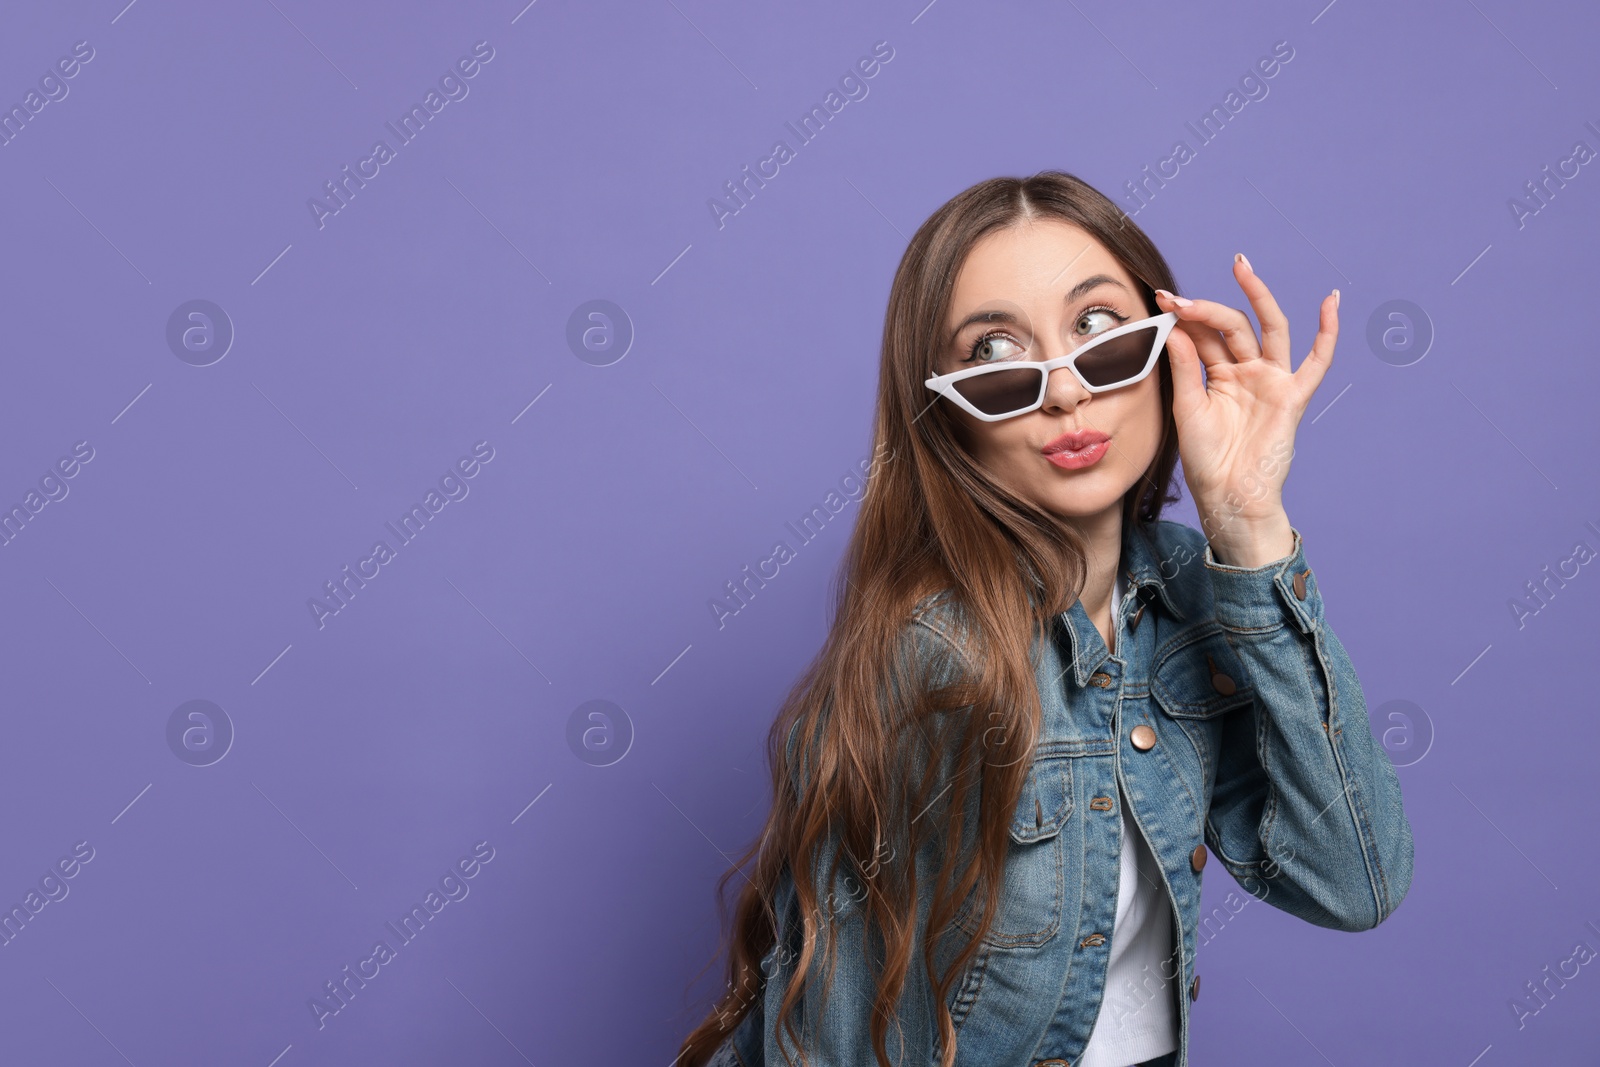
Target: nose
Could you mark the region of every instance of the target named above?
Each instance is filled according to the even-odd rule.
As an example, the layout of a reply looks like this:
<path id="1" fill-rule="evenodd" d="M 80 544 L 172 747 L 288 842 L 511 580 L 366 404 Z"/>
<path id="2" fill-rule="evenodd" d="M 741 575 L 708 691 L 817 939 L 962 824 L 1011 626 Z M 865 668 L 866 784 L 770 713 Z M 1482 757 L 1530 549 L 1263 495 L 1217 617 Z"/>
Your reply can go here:
<path id="1" fill-rule="evenodd" d="M 1071 413 L 1081 403 L 1090 398 L 1093 394 L 1086 390 L 1068 367 L 1058 367 L 1048 373 L 1046 388 L 1042 410 L 1055 413 Z M 1065 352 L 1058 350 L 1049 353 L 1043 358 L 1053 358 Z"/>

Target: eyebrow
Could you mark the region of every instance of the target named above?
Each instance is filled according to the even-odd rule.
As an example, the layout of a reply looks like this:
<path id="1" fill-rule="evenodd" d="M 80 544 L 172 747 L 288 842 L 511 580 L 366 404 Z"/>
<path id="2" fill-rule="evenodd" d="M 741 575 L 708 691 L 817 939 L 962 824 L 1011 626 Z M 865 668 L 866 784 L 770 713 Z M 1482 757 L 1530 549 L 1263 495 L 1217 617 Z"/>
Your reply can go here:
<path id="1" fill-rule="evenodd" d="M 1068 290 L 1063 299 L 1063 304 L 1071 304 L 1094 289 L 1103 285 L 1113 285 L 1133 295 L 1125 284 L 1110 275 L 1096 274 L 1081 280 Z M 990 310 L 974 312 L 961 321 L 949 335 L 947 345 L 954 342 L 955 338 L 971 324 L 986 322 L 1004 322 L 1014 324 L 1018 321 L 1016 315 L 1007 310 Z"/>

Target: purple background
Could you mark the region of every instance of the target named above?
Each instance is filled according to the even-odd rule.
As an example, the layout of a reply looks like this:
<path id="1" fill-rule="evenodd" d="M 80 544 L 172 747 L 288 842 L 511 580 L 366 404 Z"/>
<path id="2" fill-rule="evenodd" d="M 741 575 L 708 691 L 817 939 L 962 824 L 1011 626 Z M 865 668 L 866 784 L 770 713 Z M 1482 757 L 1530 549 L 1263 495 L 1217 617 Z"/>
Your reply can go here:
<path id="1" fill-rule="evenodd" d="M 720 983 L 712 881 L 760 828 L 769 793 L 761 746 L 780 701 L 823 637 L 827 587 L 855 514 L 852 503 L 720 630 L 709 604 L 866 456 L 883 312 L 893 270 L 912 230 L 973 181 L 1062 167 L 1118 198 L 1165 252 L 1186 293 L 1242 305 L 1229 260 L 1243 249 L 1291 318 L 1298 365 L 1322 294 L 1341 287 L 1343 331 L 1334 364 L 1302 423 L 1286 503 L 1400 770 L 1416 839 L 1416 881 L 1396 915 L 1362 936 L 1317 929 L 1253 901 L 1201 947 L 1194 1063 L 1569 1063 L 1596 1045 L 1600 972 L 1586 965 L 1519 1026 L 1510 1001 L 1600 933 L 1594 802 L 1600 578 L 1586 565 L 1520 626 L 1508 604 L 1582 542 L 1600 549 L 1592 310 L 1600 163 L 1586 165 L 1520 226 L 1507 203 L 1581 141 L 1600 150 L 1596 18 L 1579 4 L 1225 4 L 1201 13 L 1150 2 L 735 5 L 702 1 L 385 4 L 97 2 L 8 6 L 0 32 L 0 106 L 13 107 L 80 39 L 95 55 L 1 150 L 4 387 L 0 391 L 0 506 L 11 509 L 78 440 L 95 454 L 0 552 L 4 687 L 0 905 L 12 906 L 79 840 L 95 855 L 0 951 L 0 1062 L 73 1064 L 668 1063 Z M 495 459 L 320 630 L 306 604 L 482 440 Z M 321 1030 L 308 1004 L 480 840 L 495 858 Z M 306 203 L 377 139 L 479 40 L 495 52 L 454 100 L 320 228 Z M 165 340 L 168 318 L 194 298 L 219 304 L 236 333 L 226 356 L 204 367 L 180 360 Z M 167 743 L 168 718 L 194 698 L 220 705 L 236 733 L 223 760 L 192 767 Z M 881 40 L 894 56 L 808 145 L 786 130 Z M 1295 54 L 1208 144 L 1189 128 L 1282 40 Z M 573 314 L 597 298 L 621 307 L 632 346 L 582 360 L 567 340 Z M 796 156 L 720 228 L 707 202 L 782 137 Z M 592 766 L 568 740 L 573 713 L 595 698 L 620 706 L 610 766 Z M 1407 300 L 1424 359 L 1368 342 L 1368 321 Z M 1141 210 L 1123 188 L 1182 138 L 1196 153 Z M 1208 912 L 1242 891 L 1218 870 L 1205 887 Z"/>

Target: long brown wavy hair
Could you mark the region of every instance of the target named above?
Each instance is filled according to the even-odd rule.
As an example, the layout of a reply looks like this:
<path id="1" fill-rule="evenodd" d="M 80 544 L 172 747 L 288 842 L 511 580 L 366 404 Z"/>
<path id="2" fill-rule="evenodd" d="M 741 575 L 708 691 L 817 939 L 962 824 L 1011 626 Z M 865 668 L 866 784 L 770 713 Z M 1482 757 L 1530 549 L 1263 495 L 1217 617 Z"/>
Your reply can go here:
<path id="1" fill-rule="evenodd" d="M 1042 216 L 1072 222 L 1097 240 L 1140 282 L 1149 315 L 1159 314 L 1153 289 L 1178 290 L 1167 263 L 1143 231 L 1104 195 L 1072 174 L 1048 170 L 1028 178 L 995 177 L 971 186 L 938 209 L 914 234 L 895 272 L 885 319 L 873 431 L 874 460 L 848 547 L 831 591 L 833 624 L 820 652 L 790 690 L 766 740 L 774 797 L 765 828 L 717 882 L 718 913 L 726 921 L 725 891 L 734 875 L 744 878 L 727 943 L 727 985 L 710 1014 L 682 1043 L 679 1064 L 701 1067 L 763 995 L 762 960 L 776 947 L 780 929 L 773 900 L 785 874 L 793 879 L 800 922 L 793 975 L 775 1020 L 807 1062 L 791 1015 L 819 958 L 833 959 L 833 894 L 819 905 L 817 886 L 835 886 L 840 863 L 848 856 L 877 962 L 870 1036 L 878 1065 L 888 1067 L 887 1034 L 911 966 L 920 964 L 935 995 L 943 1067 L 953 1064 L 956 1036 L 948 1004 L 950 988 L 989 931 L 998 908 L 1013 815 L 1029 770 L 1042 712 L 1029 647 L 1080 594 L 1087 575 L 1085 543 L 1073 525 L 1010 491 L 977 465 L 960 443 L 955 417 L 922 383 L 935 372 L 954 282 L 969 250 L 990 231 Z M 962 622 L 960 669 L 937 680 L 907 660 L 905 643 L 913 610 L 925 595 L 948 589 Z M 1164 352 L 1158 363 L 1164 427 L 1155 459 L 1123 499 L 1123 522 L 1153 523 L 1178 496 L 1173 475 L 1178 455 L 1169 362 Z M 924 853 L 940 858 L 925 934 L 918 935 L 916 864 L 891 860 Z M 972 934 L 947 968 L 936 976 L 931 950 L 913 954 L 914 942 L 932 943 L 958 920 Z M 977 825 L 944 814 L 977 811 Z M 978 773 L 939 774 L 950 764 Z"/>

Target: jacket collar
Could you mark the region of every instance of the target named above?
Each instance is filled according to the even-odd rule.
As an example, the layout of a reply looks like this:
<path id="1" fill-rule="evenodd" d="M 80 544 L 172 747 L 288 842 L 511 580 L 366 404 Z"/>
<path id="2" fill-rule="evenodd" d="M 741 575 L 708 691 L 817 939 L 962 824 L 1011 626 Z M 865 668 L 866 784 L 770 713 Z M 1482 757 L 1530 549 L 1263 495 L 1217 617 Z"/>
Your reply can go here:
<path id="1" fill-rule="evenodd" d="M 1166 611 L 1179 620 L 1186 619 L 1186 614 L 1179 604 L 1179 599 L 1168 583 L 1176 579 L 1181 570 L 1181 561 L 1171 549 L 1179 546 L 1168 546 L 1164 552 L 1160 536 L 1162 523 L 1155 523 L 1127 525 L 1123 530 L 1121 563 L 1130 585 L 1129 593 L 1147 601 L 1153 597 L 1160 599 Z"/>
<path id="2" fill-rule="evenodd" d="M 1125 524 L 1122 535 L 1120 564 L 1128 582 L 1126 597 L 1147 603 L 1159 599 L 1165 611 L 1180 620 L 1186 617 L 1173 590 L 1167 584 L 1181 572 L 1177 563 L 1164 557 L 1160 550 L 1160 523 L 1150 524 Z M 1080 602 L 1074 600 L 1073 604 L 1058 617 L 1068 636 L 1068 649 L 1076 682 L 1079 687 L 1087 685 L 1089 677 L 1111 653 Z M 1170 577 L 1163 573 L 1169 570 L 1173 572 Z"/>

